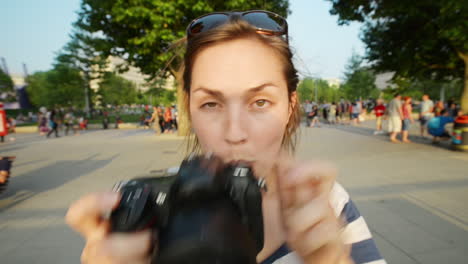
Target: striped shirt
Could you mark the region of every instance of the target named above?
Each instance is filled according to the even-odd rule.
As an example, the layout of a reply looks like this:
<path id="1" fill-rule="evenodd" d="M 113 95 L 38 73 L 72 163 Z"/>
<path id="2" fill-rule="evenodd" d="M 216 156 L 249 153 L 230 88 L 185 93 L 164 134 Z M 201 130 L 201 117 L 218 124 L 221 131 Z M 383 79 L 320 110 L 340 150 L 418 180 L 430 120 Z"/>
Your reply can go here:
<path id="1" fill-rule="evenodd" d="M 355 264 L 386 264 L 386 262 L 381 256 L 378 250 L 367 225 L 364 219 L 360 214 L 356 206 L 350 198 L 349 195 L 340 184 L 335 183 L 330 196 L 330 203 L 337 217 L 341 217 L 347 221 L 342 234 L 343 242 L 351 245 L 351 257 Z M 299 256 L 288 248 L 286 244 L 284 244 L 260 264 L 299 264 L 303 263 Z"/>

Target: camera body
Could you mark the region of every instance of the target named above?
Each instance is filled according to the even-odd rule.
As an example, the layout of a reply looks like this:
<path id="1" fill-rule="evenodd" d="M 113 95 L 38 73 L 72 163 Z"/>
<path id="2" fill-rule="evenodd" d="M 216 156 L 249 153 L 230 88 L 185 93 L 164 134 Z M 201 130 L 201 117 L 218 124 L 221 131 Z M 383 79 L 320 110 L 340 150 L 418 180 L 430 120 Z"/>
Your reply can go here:
<path id="1" fill-rule="evenodd" d="M 151 178 L 141 178 L 119 183 L 114 190 L 121 192 L 121 200 L 119 206 L 111 213 L 111 232 L 132 232 L 149 228 L 155 231 L 153 247 L 153 263 L 161 264 L 204 263 L 256 263 L 256 256 L 263 247 L 264 241 L 262 205 L 262 189 L 266 191 L 265 181 L 256 179 L 251 168 L 247 165 L 242 163 L 224 164 L 216 157 L 194 157 L 183 161 L 177 175 Z"/>

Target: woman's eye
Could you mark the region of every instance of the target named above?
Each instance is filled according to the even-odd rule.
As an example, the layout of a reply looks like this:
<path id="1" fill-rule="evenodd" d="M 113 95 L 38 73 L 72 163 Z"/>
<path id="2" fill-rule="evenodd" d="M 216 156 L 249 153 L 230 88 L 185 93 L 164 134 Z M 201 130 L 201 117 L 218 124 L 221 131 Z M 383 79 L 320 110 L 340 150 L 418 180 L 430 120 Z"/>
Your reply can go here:
<path id="1" fill-rule="evenodd" d="M 260 107 L 260 108 L 265 107 L 268 103 L 268 101 L 263 99 L 261 99 L 256 101 L 255 102 L 255 106 Z"/>
<path id="2" fill-rule="evenodd" d="M 218 104 L 214 102 L 209 102 L 204 104 L 203 103 L 202 108 L 214 108 L 218 106 Z"/>

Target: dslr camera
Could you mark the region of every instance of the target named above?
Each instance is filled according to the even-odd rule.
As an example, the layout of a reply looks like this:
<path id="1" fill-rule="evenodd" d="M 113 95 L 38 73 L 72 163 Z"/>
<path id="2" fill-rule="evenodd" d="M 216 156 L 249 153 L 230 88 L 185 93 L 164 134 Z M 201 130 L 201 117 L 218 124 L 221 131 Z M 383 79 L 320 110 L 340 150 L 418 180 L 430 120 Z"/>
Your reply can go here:
<path id="1" fill-rule="evenodd" d="M 264 246 L 264 237 L 262 207 L 262 191 L 266 191 L 265 181 L 256 179 L 251 168 L 248 164 L 236 163 L 225 164 L 216 156 L 206 157 L 198 156 L 184 160 L 175 175 L 162 175 L 150 178 L 139 178 L 118 183 L 113 189 L 121 193 L 120 205 L 110 214 L 111 232 L 132 232 L 147 229 L 153 229 L 152 263 L 162 264 L 209 263 L 229 264 L 245 263 L 252 264 L 256 263 L 256 256 Z"/>

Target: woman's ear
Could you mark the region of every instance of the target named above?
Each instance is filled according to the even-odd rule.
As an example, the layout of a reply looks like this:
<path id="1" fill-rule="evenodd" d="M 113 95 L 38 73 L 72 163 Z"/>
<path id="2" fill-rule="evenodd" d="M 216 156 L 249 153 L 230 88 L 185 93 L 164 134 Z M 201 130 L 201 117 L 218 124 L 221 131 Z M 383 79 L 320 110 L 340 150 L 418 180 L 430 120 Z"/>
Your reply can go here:
<path id="1" fill-rule="evenodd" d="M 291 115 L 297 110 L 295 109 L 298 105 L 298 101 L 297 92 L 295 91 L 291 93 L 289 102 L 288 119 L 289 121 L 291 117 Z"/>

